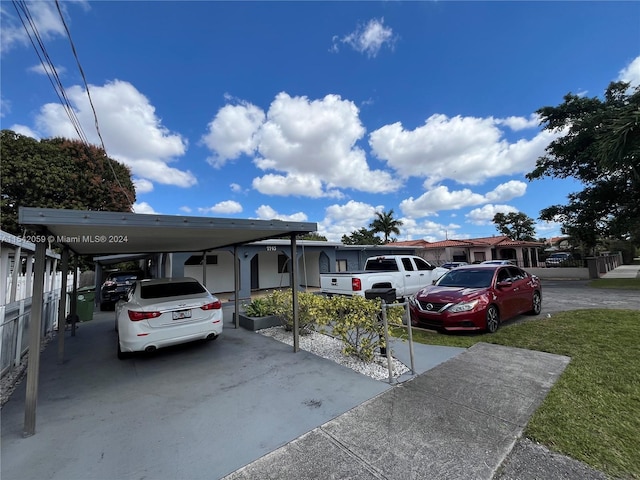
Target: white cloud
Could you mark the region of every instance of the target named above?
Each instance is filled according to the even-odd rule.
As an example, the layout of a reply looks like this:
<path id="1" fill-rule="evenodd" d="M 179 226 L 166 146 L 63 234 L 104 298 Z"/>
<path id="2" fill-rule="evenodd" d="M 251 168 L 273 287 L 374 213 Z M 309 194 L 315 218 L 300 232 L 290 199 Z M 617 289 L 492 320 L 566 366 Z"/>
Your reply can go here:
<path id="1" fill-rule="evenodd" d="M 306 222 L 308 219 L 307 215 L 302 212 L 300 212 L 290 215 L 286 215 L 279 213 L 269 206 L 265 205 L 261 205 L 256 211 L 259 219 L 268 220 L 281 220 L 285 221 Z"/>
<path id="2" fill-rule="evenodd" d="M 428 117 L 424 125 L 411 131 L 405 130 L 400 122 L 384 126 L 370 134 L 369 142 L 374 154 L 405 177 L 415 176 L 427 178 L 429 184 L 433 184 L 445 179 L 451 179 L 463 184 L 480 184 L 489 178 L 505 175 L 512 175 L 530 171 L 534 168 L 537 158 L 543 154 L 546 147 L 556 135 L 545 131 L 539 133 L 529 140 L 521 139 L 513 144 L 504 139 L 495 119 L 457 116 L 452 118 L 439 114 Z"/>
<path id="3" fill-rule="evenodd" d="M 503 213 L 507 214 L 512 212 L 517 213 L 517 209 L 508 205 L 496 205 L 488 204 L 480 208 L 474 209 L 464 216 L 469 220 L 469 222 L 476 225 L 489 225 L 493 223 L 493 219 L 496 213 Z"/>
<path id="4" fill-rule="evenodd" d="M 42 63 L 31 67 L 27 70 L 36 73 L 40 75 L 47 75 L 54 73 L 50 71 L 50 67 L 48 66 L 45 68 Z M 66 68 L 62 66 L 54 66 L 55 70 L 60 77 L 66 72 Z"/>
<path id="5" fill-rule="evenodd" d="M 9 129 L 19 134 L 33 138 L 39 140 L 41 139 L 41 137 L 37 132 L 26 126 L 18 124 L 13 124 Z"/>
<path id="6" fill-rule="evenodd" d="M 204 143 L 215 155 L 207 159 L 210 164 L 217 168 L 221 167 L 229 160 L 237 159 L 241 154 L 252 155 L 257 145 L 257 134 L 260 127 L 264 122 L 265 114 L 261 109 L 252 104 L 244 103 L 240 105 L 227 105 L 221 108 L 208 126 L 208 133 L 201 138 Z"/>
<path id="7" fill-rule="evenodd" d="M 192 211 L 192 209 L 190 207 L 186 206 L 182 206 L 178 209 L 186 213 L 191 213 Z"/>
<path id="8" fill-rule="evenodd" d="M 228 200 L 217 203 L 211 207 L 205 208 L 199 208 L 198 210 L 200 213 L 231 214 L 239 213 L 243 211 L 242 205 L 236 201 Z"/>
<path id="9" fill-rule="evenodd" d="M 151 192 L 154 188 L 153 183 L 148 180 L 144 179 L 133 179 L 133 181 L 135 188 L 136 194 L 142 194 Z"/>
<path id="10" fill-rule="evenodd" d="M 490 202 L 502 202 L 511 200 L 515 198 L 523 196 L 526 192 L 527 186 L 525 182 L 515 180 L 511 180 L 503 184 L 498 185 L 493 191 L 489 192 L 485 195 L 486 200 Z"/>
<path id="11" fill-rule="evenodd" d="M 472 192 L 470 189 L 465 189 L 451 192 L 447 186 L 440 186 L 433 188 L 429 188 L 428 184 L 424 186 L 429 190 L 416 199 L 412 197 L 401 202 L 400 208 L 404 214 L 410 217 L 418 218 L 430 215 L 435 215 L 442 210 L 453 210 L 489 202 L 507 201 L 517 197 L 523 196 L 527 187 L 526 183 L 520 181 L 512 180 L 497 186 L 494 190 L 489 192 L 484 195 Z"/>
<path id="12" fill-rule="evenodd" d="M 384 211 L 384 205 L 375 206 L 365 203 L 351 200 L 343 205 L 334 204 L 326 208 L 325 213 L 325 218 L 317 224 L 319 233 L 325 236 L 331 241 L 340 241 L 343 235 L 349 235 L 355 230 L 359 230 L 364 227 L 367 228 L 373 219 L 376 211 Z"/>
<path id="13" fill-rule="evenodd" d="M 197 183 L 196 177 L 189 171 L 184 171 L 167 165 L 186 153 L 187 141 L 181 135 L 171 132 L 162 124 L 149 100 L 128 82 L 116 80 L 101 86 L 90 86 L 91 95 L 108 155 L 128 165 L 137 177 L 164 184 L 188 187 Z M 51 103 L 43 106 L 36 120 L 37 128 L 50 136 L 59 136 L 69 138 L 77 138 L 77 134 L 61 105 Z M 94 127 L 94 118 L 85 90 L 78 85 L 66 89 L 68 97 L 83 128 L 85 134 L 91 143 L 99 145 L 99 139 Z"/>
<path id="14" fill-rule="evenodd" d="M 146 202 L 142 202 L 138 203 L 134 203 L 133 207 L 133 211 L 136 213 L 141 214 L 155 214 L 159 213 L 157 212 Z"/>
<path id="15" fill-rule="evenodd" d="M 60 37 L 65 35 L 65 30 L 56 8 L 54 2 L 28 2 L 25 6 L 28 10 L 29 15 L 43 40 L 47 40 L 56 37 Z M 29 39 L 25 30 L 20 20 L 16 14 L 15 9 L 7 7 L 7 4 L 3 2 L 0 8 L 3 21 L 2 29 L 0 29 L 0 52 L 5 53 L 14 47 L 19 45 L 24 47 L 30 45 Z M 25 16 L 21 6 L 21 16 Z"/>
<path id="16" fill-rule="evenodd" d="M 433 242 L 440 241 L 446 238 L 451 238 L 456 234 L 456 230 L 461 229 L 460 225 L 451 223 L 446 225 L 428 220 L 421 221 L 419 222 L 411 218 L 400 218 L 403 222 L 401 229 L 401 234 L 398 240 L 416 240 L 423 239 L 429 242 Z"/>
<path id="17" fill-rule="evenodd" d="M 633 60 L 624 68 L 619 72 L 619 76 L 618 78 L 620 81 L 629 82 L 633 88 L 640 85 L 640 55 Z"/>
<path id="18" fill-rule="evenodd" d="M 517 131 L 534 128 L 538 127 L 540 122 L 540 118 L 537 114 L 533 113 L 527 118 L 519 116 L 511 116 L 504 119 L 496 119 L 496 125 L 504 125 L 508 127 L 513 131 Z"/>
<path id="19" fill-rule="evenodd" d="M 418 218 L 430 215 L 435 215 L 438 211 L 443 210 L 457 209 L 468 206 L 479 204 L 485 202 L 485 197 L 468 189 L 456 191 L 451 191 L 445 186 L 439 186 L 428 191 L 415 200 L 411 197 L 405 200 L 400 203 L 400 208 L 404 214 L 413 217 Z"/>
<path id="20" fill-rule="evenodd" d="M 242 191 L 242 187 L 239 184 L 235 183 L 231 183 L 230 186 L 231 191 L 235 193 L 238 193 Z"/>
<path id="21" fill-rule="evenodd" d="M 256 121 L 262 117 L 256 107 L 246 103 L 232 107 L 222 107 L 210 125 L 210 131 L 218 132 L 214 142 L 211 135 L 205 143 L 213 152 L 218 165 L 241 153 L 254 156 L 254 163 L 259 169 L 270 172 L 253 181 L 253 187 L 266 194 L 308 196 L 312 198 L 343 196 L 338 190 L 348 188 L 367 192 L 386 193 L 397 190 L 401 183 L 386 170 L 370 170 L 364 151 L 355 144 L 364 137 L 365 131 L 359 118 L 359 111 L 355 104 L 336 95 L 328 95 L 321 99 L 311 100 L 306 97 L 292 97 L 283 92 L 277 95 L 271 104 L 262 124 L 258 126 Z M 234 121 L 238 121 L 239 127 L 234 126 Z"/>
<path id="22" fill-rule="evenodd" d="M 332 38 L 333 43 L 330 51 L 335 52 L 339 52 L 339 42 L 343 43 L 348 45 L 356 51 L 365 54 L 370 58 L 376 57 L 383 46 L 387 45 L 392 51 L 395 45 L 396 37 L 391 28 L 384 25 L 384 18 L 374 19 L 369 20 L 365 25 L 359 25 L 356 30 L 340 38 L 337 35 Z"/>

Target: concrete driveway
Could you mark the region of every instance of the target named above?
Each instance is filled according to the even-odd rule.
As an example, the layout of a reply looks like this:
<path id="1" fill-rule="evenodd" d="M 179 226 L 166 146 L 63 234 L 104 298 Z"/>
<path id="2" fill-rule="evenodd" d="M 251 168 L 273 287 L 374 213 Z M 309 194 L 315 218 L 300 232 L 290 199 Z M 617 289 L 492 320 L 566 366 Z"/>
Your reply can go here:
<path id="1" fill-rule="evenodd" d="M 2 458 L 0 475 L 3 480 L 26 479 L 219 479 L 391 388 L 388 383 L 375 380 L 333 362 L 303 351 L 294 354 L 290 346 L 247 330 L 231 328 L 229 308 L 225 308 L 225 328 L 219 340 L 208 343 L 197 343 L 161 350 L 157 354 L 121 361 L 116 358 L 116 336 L 112 312 L 95 312 L 93 321 L 80 324 L 75 337 L 66 331 L 66 363 L 58 365 L 56 339 L 42 352 L 36 432 L 34 436 L 23 438 L 25 382 L 21 383 L 2 409 Z M 416 346 L 416 364 L 419 374 L 465 351 L 457 348 Z"/>
<path id="2" fill-rule="evenodd" d="M 215 479 L 227 476 L 234 479 L 360 478 L 364 479 L 449 478 L 492 478 L 513 448 L 529 418 L 567 365 L 567 357 L 483 344 L 468 350 L 415 344 L 417 370 L 420 375 L 396 388 L 306 352 L 292 353 L 291 347 L 250 331 L 233 329 L 226 309 L 224 334 L 214 343 L 190 344 L 125 361 L 116 360 L 112 312 L 96 312 L 93 322 L 81 324 L 74 339 L 66 331 L 66 363 L 58 365 L 55 341 L 42 354 L 36 435 L 23 439 L 25 385 L 23 381 L 2 410 L 2 479 Z M 640 308 L 638 292 L 586 290 L 583 282 L 544 282 L 543 315 L 574 308 Z"/>

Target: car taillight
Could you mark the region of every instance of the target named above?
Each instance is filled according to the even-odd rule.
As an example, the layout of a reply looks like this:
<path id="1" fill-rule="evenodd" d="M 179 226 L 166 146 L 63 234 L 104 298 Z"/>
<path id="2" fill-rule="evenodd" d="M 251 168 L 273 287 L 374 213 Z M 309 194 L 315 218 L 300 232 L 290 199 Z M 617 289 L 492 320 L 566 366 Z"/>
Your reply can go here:
<path id="1" fill-rule="evenodd" d="M 206 310 L 214 310 L 222 308 L 221 302 L 218 299 L 217 301 L 210 303 L 204 305 L 200 307 L 201 309 Z"/>
<path id="2" fill-rule="evenodd" d="M 352 278 L 352 291 L 359 291 L 362 289 L 361 280 L 358 278 Z"/>
<path id="3" fill-rule="evenodd" d="M 139 321 L 152 318 L 156 318 L 160 316 L 162 312 L 148 312 L 136 311 L 128 310 L 128 315 L 131 321 Z"/>

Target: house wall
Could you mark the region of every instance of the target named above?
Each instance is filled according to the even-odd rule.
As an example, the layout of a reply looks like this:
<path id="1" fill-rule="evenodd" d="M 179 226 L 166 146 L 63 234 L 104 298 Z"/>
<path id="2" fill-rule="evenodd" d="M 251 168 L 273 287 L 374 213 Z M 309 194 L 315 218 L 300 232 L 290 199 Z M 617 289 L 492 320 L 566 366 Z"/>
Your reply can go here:
<path id="1" fill-rule="evenodd" d="M 233 274 L 234 270 L 233 263 L 233 253 L 226 251 L 216 251 L 208 254 L 208 256 L 217 255 L 218 259 L 218 263 L 214 265 L 207 264 L 206 269 L 206 286 L 209 291 L 214 292 L 228 292 L 234 290 L 234 279 Z M 191 277 L 203 282 L 203 269 L 202 265 L 184 265 L 185 259 L 182 261 L 184 276 Z"/>

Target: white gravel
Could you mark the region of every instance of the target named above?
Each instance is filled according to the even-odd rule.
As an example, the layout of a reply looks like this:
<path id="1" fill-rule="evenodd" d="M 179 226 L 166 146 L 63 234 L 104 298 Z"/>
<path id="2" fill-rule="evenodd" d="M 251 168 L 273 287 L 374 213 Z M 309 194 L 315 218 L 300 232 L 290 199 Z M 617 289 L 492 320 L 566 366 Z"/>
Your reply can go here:
<path id="1" fill-rule="evenodd" d="M 342 353 L 343 345 L 342 341 L 328 335 L 315 332 L 299 336 L 299 348 L 321 357 L 325 358 L 352 369 L 357 372 L 378 380 L 386 381 L 389 377 L 387 358 L 376 353 L 373 362 L 365 362 L 353 356 L 347 356 Z M 289 345 L 293 345 L 293 335 L 291 331 L 286 331 L 283 327 L 279 327 L 266 328 L 255 332 L 275 339 Z M 391 358 L 392 370 L 392 376 L 395 378 L 411 370 L 408 367 L 392 356 Z"/>

